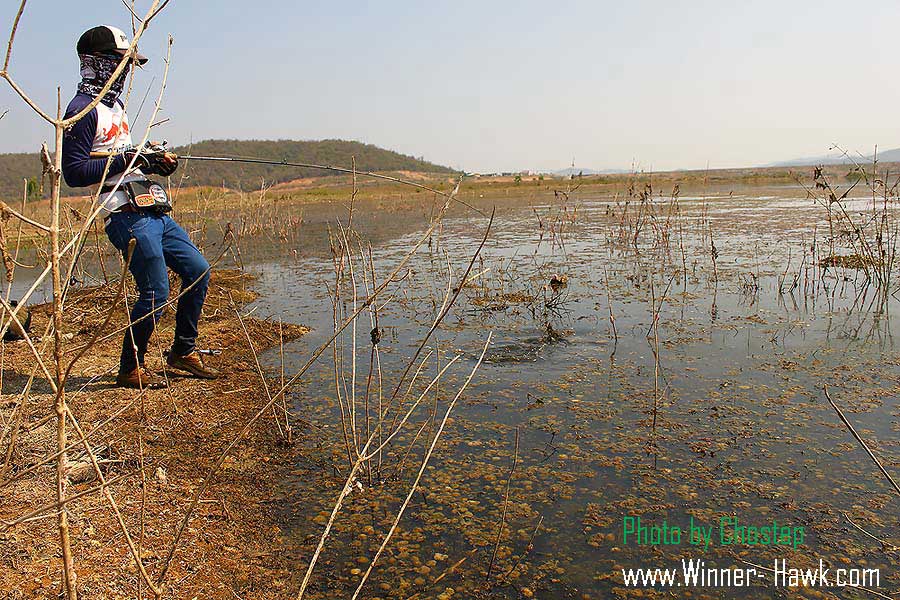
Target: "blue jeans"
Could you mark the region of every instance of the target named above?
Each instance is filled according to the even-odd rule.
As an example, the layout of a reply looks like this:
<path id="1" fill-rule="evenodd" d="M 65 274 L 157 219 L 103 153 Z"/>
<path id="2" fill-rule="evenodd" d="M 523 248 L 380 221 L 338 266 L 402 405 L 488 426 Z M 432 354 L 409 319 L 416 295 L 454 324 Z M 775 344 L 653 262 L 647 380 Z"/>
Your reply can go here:
<path id="1" fill-rule="evenodd" d="M 167 266 L 180 276 L 183 289 L 197 281 L 195 285 L 178 300 L 176 312 L 175 338 L 171 349 L 175 355 L 184 356 L 194 350 L 198 333 L 198 324 L 209 283 L 209 264 L 181 227 L 170 216 L 147 213 L 126 212 L 112 214 L 108 221 L 105 230 L 111 242 L 124 256 L 130 239 L 136 239 L 136 244 L 129 267 L 138 287 L 139 296 L 131 311 L 131 321 L 135 322 L 153 312 L 153 315 L 135 324 L 124 334 L 119 372 L 126 373 L 143 364 L 149 340 L 169 295 L 169 282 Z"/>

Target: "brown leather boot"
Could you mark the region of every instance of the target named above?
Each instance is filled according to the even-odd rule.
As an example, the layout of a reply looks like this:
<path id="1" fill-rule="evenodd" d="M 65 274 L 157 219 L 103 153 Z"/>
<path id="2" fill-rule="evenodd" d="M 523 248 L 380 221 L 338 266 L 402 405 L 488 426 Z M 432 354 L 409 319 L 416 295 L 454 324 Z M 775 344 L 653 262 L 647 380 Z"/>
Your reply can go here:
<path id="1" fill-rule="evenodd" d="M 115 384 L 119 387 L 138 389 L 156 389 L 165 388 L 167 384 L 166 380 L 157 376 L 142 366 L 140 366 L 127 373 L 118 373 Z"/>
<path id="2" fill-rule="evenodd" d="M 217 379 L 220 375 L 219 371 L 205 365 L 199 353 L 195 350 L 189 354 L 184 356 L 176 356 L 174 353 L 170 352 L 167 360 L 167 364 L 174 369 L 185 371 L 199 378 L 208 379 Z"/>

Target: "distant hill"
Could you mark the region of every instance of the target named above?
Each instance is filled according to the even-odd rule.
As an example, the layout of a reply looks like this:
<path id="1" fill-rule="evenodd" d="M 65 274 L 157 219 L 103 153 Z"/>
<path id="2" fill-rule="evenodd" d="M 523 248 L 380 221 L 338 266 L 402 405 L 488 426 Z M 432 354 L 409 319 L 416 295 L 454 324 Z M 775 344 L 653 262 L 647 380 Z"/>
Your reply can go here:
<path id="1" fill-rule="evenodd" d="M 780 162 L 772 163 L 765 166 L 778 167 L 807 166 L 848 164 L 861 163 L 872 162 L 872 155 L 861 157 L 859 155 L 851 154 L 852 160 L 838 153 L 815 157 L 799 158 Z M 900 162 L 900 148 L 884 151 L 879 151 L 878 156 L 878 162 Z"/>
<path id="2" fill-rule="evenodd" d="M 306 141 L 281 140 L 275 141 L 247 140 L 208 140 L 172 149 L 177 153 L 211 156 L 235 156 L 349 167 L 354 158 L 358 171 L 415 171 L 435 173 L 453 173 L 452 169 L 371 145 L 358 142 L 338 140 Z M 282 166 L 192 161 L 188 166 L 186 185 L 205 185 L 249 190 L 258 189 L 262 183 L 271 184 L 284 182 L 303 177 L 335 175 L 333 172 L 311 169 L 301 169 Z M 41 168 L 38 153 L 30 154 L 0 154 L 0 198 L 17 200 L 21 198 L 24 179 L 40 180 Z M 83 190 L 73 190 L 64 186 L 63 195 L 83 194 Z M 176 177 L 180 177 L 183 167 L 179 167 Z"/>
<path id="3" fill-rule="evenodd" d="M 185 147 L 174 148 L 175 153 L 205 156 L 231 156 L 260 158 L 269 160 L 329 165 L 349 168 L 354 160 L 358 171 L 414 171 L 436 173 L 453 173 L 452 169 L 368 144 L 341 140 L 299 141 L 283 140 L 275 141 L 208 140 Z M 332 176 L 335 172 L 312 169 L 303 169 L 273 165 L 263 165 L 216 162 L 189 161 L 187 185 L 202 185 L 225 186 L 231 188 L 256 189 L 264 182 L 268 184 L 284 182 L 303 177 Z"/>

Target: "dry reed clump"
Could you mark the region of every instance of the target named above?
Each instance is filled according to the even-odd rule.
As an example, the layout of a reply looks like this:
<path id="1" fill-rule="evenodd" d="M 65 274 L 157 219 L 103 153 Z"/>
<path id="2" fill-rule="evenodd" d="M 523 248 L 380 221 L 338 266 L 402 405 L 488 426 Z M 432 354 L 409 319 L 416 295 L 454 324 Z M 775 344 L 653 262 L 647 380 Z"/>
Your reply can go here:
<path id="1" fill-rule="evenodd" d="M 826 268 L 842 268 L 856 270 L 865 270 L 871 267 L 878 266 L 878 263 L 872 258 L 858 254 L 853 254 L 849 255 L 834 255 L 823 257 L 819 262 L 819 266 Z"/>
<path id="2" fill-rule="evenodd" d="M 900 224 L 897 220 L 894 209 L 900 194 L 900 178 L 895 176 L 892 181 L 889 169 L 881 166 L 875 152 L 870 165 L 860 165 L 844 151 L 844 156 L 853 163 L 859 177 L 843 189 L 832 183 L 822 166 L 814 169 L 811 186 L 805 186 L 808 196 L 824 208 L 828 226 L 827 235 L 822 245 L 826 255 L 819 263 L 822 268 L 833 266 L 862 271 L 866 277 L 857 287 L 858 295 L 864 295 L 870 286 L 876 291 L 880 303 L 884 304 L 895 289 L 893 274 L 900 237 Z M 859 186 L 865 193 L 865 208 L 858 210 L 851 205 L 852 193 Z M 843 257 L 836 252 L 841 247 L 851 253 Z"/>

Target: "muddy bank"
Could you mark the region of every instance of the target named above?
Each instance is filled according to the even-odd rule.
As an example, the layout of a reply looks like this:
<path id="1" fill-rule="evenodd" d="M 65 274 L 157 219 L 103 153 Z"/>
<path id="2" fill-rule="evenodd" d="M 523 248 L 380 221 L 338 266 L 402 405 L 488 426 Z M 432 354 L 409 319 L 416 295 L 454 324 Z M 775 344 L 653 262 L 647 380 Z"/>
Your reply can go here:
<path id="1" fill-rule="evenodd" d="M 67 386 L 70 408 L 93 448 L 128 531 L 153 579 L 162 568 L 177 528 L 205 471 L 267 398 L 231 298 L 240 307 L 256 297 L 249 287 L 250 277 L 238 271 L 215 271 L 201 325 L 200 347 L 223 350 L 221 355 L 206 359 L 224 373 L 217 381 L 192 380 L 169 372 L 170 388 L 140 392 L 113 387 L 120 344 L 119 333 L 93 347 L 74 367 Z M 271 414 L 259 420 L 245 440 L 238 444 L 199 503 L 175 554 L 166 577 L 166 598 L 266 598 L 283 596 L 289 574 L 279 552 L 284 541 L 271 502 L 292 463 L 292 453 L 284 440 L 284 413 L 278 426 Z M 36 379 L 26 404 L 20 396 L 36 362 L 24 341 L 3 344 L 0 407 L 0 467 L 4 472 L 0 482 L 0 520 L 8 523 L 56 500 L 55 460 L 40 465 L 56 451 L 56 422 L 51 391 L 46 382 Z M 140 586 L 145 597 L 152 597 L 142 585 L 126 539 L 107 498 L 98 490 L 99 482 L 82 445 L 70 450 L 70 495 L 91 491 L 69 504 L 70 531 L 79 590 L 84 598 L 136 598 Z M 0 525 L 0 598 L 52 598 L 61 588 L 60 540 L 53 509 L 8 529 Z M 102 323 L 115 297 L 113 286 L 79 290 L 70 300 L 66 322 L 67 363 Z M 248 317 L 243 319 L 257 352 L 303 335 L 306 328 Z M 171 341 L 175 321 L 169 310 L 154 337 L 147 367 L 163 372 L 162 353 Z M 35 307 L 33 332 L 43 332 L 49 317 L 46 305 Z M 105 332 L 115 331 L 125 324 L 125 309 L 121 302 Z M 80 441 L 70 425 L 69 445 Z M 18 432 L 11 452 L 9 441 L 14 430 Z M 294 427 L 294 439 L 304 434 Z M 50 348 L 44 352 L 49 365 Z"/>

